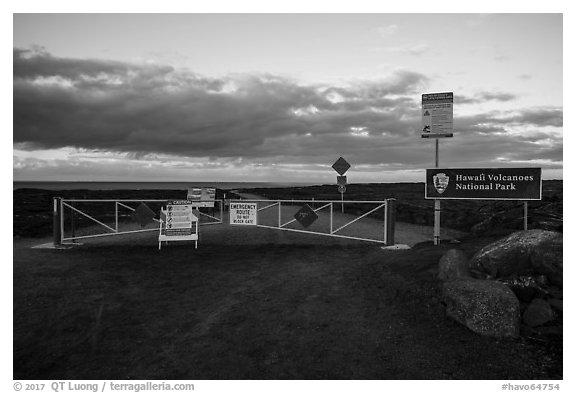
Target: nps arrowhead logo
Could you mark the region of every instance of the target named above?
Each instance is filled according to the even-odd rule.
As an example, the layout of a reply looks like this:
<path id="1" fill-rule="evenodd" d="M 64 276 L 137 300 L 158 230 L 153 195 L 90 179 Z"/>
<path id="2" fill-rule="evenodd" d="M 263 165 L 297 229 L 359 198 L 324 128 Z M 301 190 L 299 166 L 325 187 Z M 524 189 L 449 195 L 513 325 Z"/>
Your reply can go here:
<path id="1" fill-rule="evenodd" d="M 441 194 L 446 190 L 449 183 L 450 178 L 444 173 L 437 173 L 437 174 L 433 176 L 433 183 L 436 190 L 439 194 Z"/>

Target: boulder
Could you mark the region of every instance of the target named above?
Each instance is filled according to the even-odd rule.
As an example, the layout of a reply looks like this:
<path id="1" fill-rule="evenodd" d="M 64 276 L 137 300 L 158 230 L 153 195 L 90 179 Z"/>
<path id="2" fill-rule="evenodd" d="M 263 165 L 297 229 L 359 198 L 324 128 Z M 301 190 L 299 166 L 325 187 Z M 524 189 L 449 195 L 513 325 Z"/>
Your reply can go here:
<path id="1" fill-rule="evenodd" d="M 554 236 L 546 239 L 538 245 L 538 247 L 534 248 L 531 254 L 531 264 L 535 271 L 548 277 L 551 283 L 562 288 L 563 286 L 563 241 L 562 234 L 558 233 L 558 236 Z"/>
<path id="2" fill-rule="evenodd" d="M 438 274 L 438 279 L 442 281 L 449 281 L 457 279 L 471 278 L 470 272 L 468 266 L 468 259 L 463 251 L 455 249 L 450 249 L 439 259 Z"/>
<path id="3" fill-rule="evenodd" d="M 550 304 L 553 309 L 561 313 L 563 312 L 563 300 L 561 299 L 548 299 L 548 303 Z"/>
<path id="4" fill-rule="evenodd" d="M 536 229 L 532 230 L 516 232 L 479 250 L 471 259 L 469 265 L 470 269 L 486 273 L 493 277 L 509 277 L 513 275 L 529 274 L 535 271 L 548 275 L 549 274 L 555 275 L 554 279 L 557 283 L 562 275 L 562 249 L 562 233 Z"/>
<path id="5" fill-rule="evenodd" d="M 480 335 L 501 338 L 509 338 L 518 337 L 520 330 L 520 304 L 513 292 L 505 285 L 497 281 L 469 279 L 450 281 L 443 284 L 443 299 L 446 305 L 446 311 L 447 315 Z"/>
<path id="6" fill-rule="evenodd" d="M 554 319 L 555 315 L 550 304 L 546 301 L 542 299 L 536 298 L 530 303 L 524 312 L 523 317 L 523 322 L 527 325 L 531 327 L 535 327 L 543 325 L 548 322 L 552 321 Z"/>

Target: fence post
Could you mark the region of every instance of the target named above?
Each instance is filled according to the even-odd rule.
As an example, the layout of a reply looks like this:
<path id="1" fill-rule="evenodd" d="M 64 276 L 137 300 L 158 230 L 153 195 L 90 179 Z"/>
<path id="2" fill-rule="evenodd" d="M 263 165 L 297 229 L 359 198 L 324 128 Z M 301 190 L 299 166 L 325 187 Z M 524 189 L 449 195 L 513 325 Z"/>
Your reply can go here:
<path id="1" fill-rule="evenodd" d="M 61 234 L 62 236 L 61 229 L 61 198 L 57 197 L 53 197 L 53 243 L 55 247 L 61 246 Z"/>
<path id="2" fill-rule="evenodd" d="M 396 209 L 395 203 L 396 199 L 387 199 L 385 207 L 386 210 L 385 215 L 387 220 L 385 224 L 386 226 L 386 237 L 385 241 L 387 246 L 391 246 L 395 244 L 394 233 L 395 229 Z"/>
<path id="3" fill-rule="evenodd" d="M 71 227 L 71 232 L 72 242 L 75 243 L 77 242 L 75 238 L 75 214 L 74 210 L 71 209 L 71 213 L 70 215 L 71 217 L 70 221 Z M 69 203 L 71 204 L 69 205 L 74 206 L 74 203 L 72 202 Z"/>

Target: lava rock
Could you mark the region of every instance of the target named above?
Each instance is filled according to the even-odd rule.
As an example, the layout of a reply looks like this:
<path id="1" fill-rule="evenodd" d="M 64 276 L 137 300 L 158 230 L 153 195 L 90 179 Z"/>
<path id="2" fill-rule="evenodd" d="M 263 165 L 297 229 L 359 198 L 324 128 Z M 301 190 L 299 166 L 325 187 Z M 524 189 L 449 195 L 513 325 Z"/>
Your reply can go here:
<path id="1" fill-rule="evenodd" d="M 513 338 L 519 336 L 520 328 L 520 303 L 512 291 L 505 285 L 496 281 L 471 279 L 450 281 L 443 284 L 443 299 L 446 306 L 447 315 L 480 335 L 501 338 Z"/>
<path id="2" fill-rule="evenodd" d="M 545 274 L 552 280 L 549 274 L 554 276 L 556 283 L 562 275 L 562 254 L 558 252 L 559 244 L 561 252 L 562 237 L 561 233 L 536 229 L 532 230 L 516 232 L 500 240 L 486 246 L 476 253 L 472 258 L 469 265 L 470 269 L 487 273 L 491 276 L 500 278 L 532 273 L 536 270 Z"/>
<path id="3" fill-rule="evenodd" d="M 527 325 L 531 327 L 535 327 L 543 325 L 553 320 L 555 315 L 550 304 L 546 301 L 540 298 L 536 298 L 530 303 L 524 312 L 523 317 L 523 322 Z"/>
<path id="4" fill-rule="evenodd" d="M 438 275 L 438 279 L 442 281 L 451 281 L 457 279 L 471 278 L 470 272 L 468 266 L 468 259 L 463 251 L 455 249 L 450 249 L 440 258 L 438 268 L 439 271 Z"/>
<path id="5" fill-rule="evenodd" d="M 531 263 L 535 271 L 548 277 L 551 283 L 562 288 L 563 286 L 563 240 L 562 235 L 558 233 L 558 235 L 548 238 L 542 242 L 535 248 L 531 254 Z"/>
<path id="6" fill-rule="evenodd" d="M 563 312 L 563 300 L 561 299 L 547 299 L 548 303 L 550 304 L 553 309 L 561 313 Z"/>

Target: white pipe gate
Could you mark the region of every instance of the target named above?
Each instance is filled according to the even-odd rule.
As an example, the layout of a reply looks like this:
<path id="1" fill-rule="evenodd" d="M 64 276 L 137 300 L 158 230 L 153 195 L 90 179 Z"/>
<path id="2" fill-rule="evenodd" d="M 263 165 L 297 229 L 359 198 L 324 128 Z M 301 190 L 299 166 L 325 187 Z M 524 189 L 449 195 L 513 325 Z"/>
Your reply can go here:
<path id="1" fill-rule="evenodd" d="M 54 245 L 58 246 L 66 242 L 75 242 L 76 240 L 117 235 L 159 231 L 159 218 L 154 217 L 149 220 L 154 224 L 152 228 L 140 229 L 133 229 L 136 223 L 131 221 L 122 221 L 122 217 L 127 217 L 121 211 L 133 213 L 140 204 L 152 203 L 157 204 L 166 204 L 170 199 L 73 199 L 53 198 L 53 237 Z M 200 225 L 222 224 L 223 220 L 224 202 L 218 199 L 209 201 L 198 201 L 202 202 L 212 202 L 219 207 L 214 209 L 214 216 L 200 210 L 200 216 L 206 218 Z M 100 203 L 111 205 L 107 215 L 109 221 L 113 213 L 113 222 L 103 222 L 107 221 L 88 210 L 82 205 Z M 83 217 L 93 223 L 92 232 L 99 230 L 105 233 L 77 234 L 78 229 L 75 224 L 75 214 Z M 129 205 L 139 204 L 135 207 Z M 70 216 L 66 216 L 67 211 Z"/>
<path id="2" fill-rule="evenodd" d="M 257 227 L 324 236 L 394 245 L 395 211 L 395 199 L 388 199 L 377 201 L 372 201 L 300 200 L 270 200 L 248 199 L 223 201 L 216 199 L 212 215 L 199 210 L 202 219 L 199 226 L 224 223 L 224 204 L 239 202 L 258 203 L 258 218 Z M 139 207 L 133 204 L 166 204 L 169 199 L 73 199 L 53 198 L 53 240 L 55 246 L 83 239 L 148 232 L 159 231 L 159 218 L 154 217 L 149 221 L 155 224 L 150 228 L 135 229 L 136 223 L 125 218 Z M 311 205 L 314 212 L 320 214 L 319 224 L 311 224 L 311 230 L 301 228 L 291 210 L 300 208 L 306 204 Z M 364 233 L 346 234 L 344 230 L 367 216 L 372 224 L 369 229 L 376 237 L 369 237 Z M 349 205 L 367 205 L 371 204 L 376 206 L 357 216 L 340 213 L 334 209 L 334 205 L 339 206 L 343 203 Z M 105 220 L 90 211 L 84 206 L 91 203 L 110 204 Z M 75 226 L 75 215 L 80 216 L 93 224 L 89 231 L 98 233 L 83 233 L 81 228 Z M 373 218 L 379 210 L 384 211 L 381 218 Z M 382 222 L 381 229 L 375 230 L 379 225 L 372 225 L 378 221 Z"/>
<path id="3" fill-rule="evenodd" d="M 394 245 L 395 215 L 395 199 L 389 199 L 378 201 L 365 201 L 351 200 L 347 201 L 325 200 L 288 200 L 238 199 L 229 201 L 232 203 L 257 203 L 257 227 L 334 237 L 346 239 L 357 240 L 380 243 L 387 245 Z M 297 221 L 292 212 L 287 212 L 285 208 L 289 206 L 300 208 L 306 204 L 314 206 L 312 210 L 316 213 L 325 210 L 329 210 L 328 223 L 318 226 L 317 230 L 309 230 L 287 227 L 292 224 L 298 226 Z M 370 238 L 359 235 L 344 235 L 341 231 L 353 224 L 370 215 L 374 216 L 377 211 L 383 209 L 381 232 L 377 238 Z M 333 209 L 335 204 L 343 209 L 344 204 L 366 205 L 371 204 L 377 206 L 356 217 L 352 217 L 348 214 L 340 214 Z M 264 217 L 260 214 L 267 210 L 277 211 Z M 288 220 L 283 223 L 283 217 L 288 216 Z M 318 204 L 322 206 L 316 208 Z"/>

